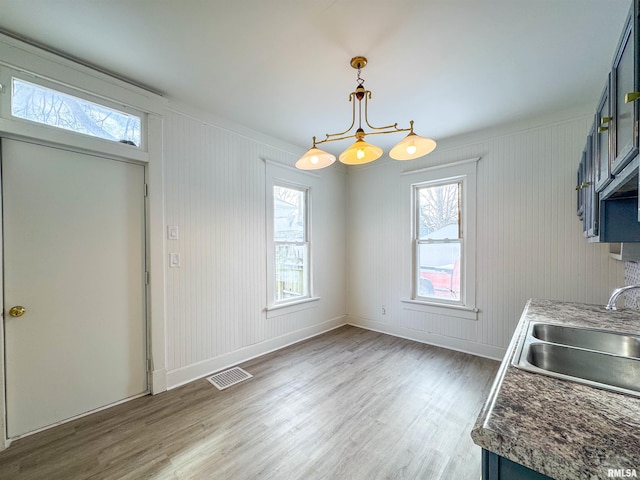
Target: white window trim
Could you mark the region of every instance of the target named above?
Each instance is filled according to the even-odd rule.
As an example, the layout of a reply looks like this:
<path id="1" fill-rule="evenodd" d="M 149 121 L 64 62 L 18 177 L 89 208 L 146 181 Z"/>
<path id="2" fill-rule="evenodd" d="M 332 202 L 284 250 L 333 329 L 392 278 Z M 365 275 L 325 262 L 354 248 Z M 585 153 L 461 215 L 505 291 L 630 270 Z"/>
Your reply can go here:
<path id="1" fill-rule="evenodd" d="M 266 170 L 265 179 L 265 185 L 266 207 L 265 212 L 266 229 L 266 306 L 264 310 L 267 318 L 281 316 L 316 307 L 320 297 L 314 295 L 313 228 L 313 199 L 314 179 L 320 177 L 316 174 L 301 171 L 289 166 L 263 158 Z M 275 248 L 273 219 L 274 209 L 273 187 L 277 185 L 306 190 L 306 220 L 308 251 L 308 295 L 277 302 L 275 300 L 275 260 L 274 256 Z"/>
<path id="2" fill-rule="evenodd" d="M 477 320 L 476 293 L 476 232 L 477 162 L 481 158 L 477 157 L 463 161 L 410 171 L 401 173 L 405 178 L 403 185 L 411 197 L 411 201 L 405 203 L 410 210 L 404 216 L 412 221 L 408 232 L 408 237 L 406 253 L 407 272 L 403 277 L 403 291 L 407 292 L 408 296 L 401 299 L 404 310 L 410 310 L 456 317 L 472 320 Z M 464 259 L 461 271 L 461 302 L 451 302 L 436 300 L 429 300 L 422 297 L 416 298 L 415 293 L 415 266 L 416 260 L 415 231 L 417 227 L 415 217 L 415 204 L 414 193 L 417 185 L 452 183 L 461 180 L 463 186 L 461 212 L 462 210 L 463 252 Z"/>
<path id="3" fill-rule="evenodd" d="M 70 146 L 82 150 L 105 153 L 114 156 L 145 162 L 149 161 L 147 132 L 148 132 L 148 116 L 147 112 L 103 96 L 90 93 L 82 88 L 56 81 L 41 75 L 34 74 L 5 65 L 0 64 L 0 93 L 4 98 L 0 103 L 0 129 L 7 135 L 16 135 L 22 137 L 35 138 L 41 141 Z M 11 112 L 12 78 L 21 80 L 66 94 L 133 115 L 141 117 L 141 145 L 137 147 L 52 126 L 13 116 Z"/>
<path id="4" fill-rule="evenodd" d="M 305 298 L 296 299 L 287 303 L 281 303 L 275 304 L 265 309 L 267 318 L 272 318 L 295 313 L 313 308 L 317 305 L 314 302 L 320 301 L 321 297 L 303 297 Z"/>

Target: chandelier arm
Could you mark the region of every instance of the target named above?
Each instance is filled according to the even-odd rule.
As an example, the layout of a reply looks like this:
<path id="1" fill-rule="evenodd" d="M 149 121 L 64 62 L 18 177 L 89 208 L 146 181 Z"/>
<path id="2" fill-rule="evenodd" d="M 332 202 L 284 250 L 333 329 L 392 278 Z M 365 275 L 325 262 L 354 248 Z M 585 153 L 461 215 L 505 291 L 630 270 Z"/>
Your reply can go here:
<path id="1" fill-rule="evenodd" d="M 345 130 L 341 132 L 333 133 L 329 133 L 325 134 L 325 139 L 320 142 L 317 142 L 318 144 L 328 142 L 326 141 L 331 141 L 332 137 L 342 136 L 346 134 L 354 128 L 355 122 L 355 101 L 353 101 L 354 95 L 355 97 L 355 92 L 351 92 L 349 96 L 349 100 L 352 104 L 352 121 L 350 126 Z M 350 136 L 346 136 L 348 137 L 343 138 L 350 138 Z M 334 139 L 337 140 L 339 139 Z"/>
<path id="2" fill-rule="evenodd" d="M 371 136 L 378 135 L 395 133 L 404 132 L 408 132 L 412 129 L 408 128 L 401 129 L 397 128 L 393 129 L 395 130 L 380 131 L 376 131 L 368 133 L 367 132 L 365 136 Z M 381 128 L 385 128 L 387 127 L 383 127 Z"/>
<path id="3" fill-rule="evenodd" d="M 397 122 L 391 125 L 386 126 L 382 127 L 375 127 L 370 124 L 368 120 L 368 101 L 371 97 L 371 91 L 367 90 L 365 93 L 365 122 L 367 126 L 373 130 L 382 130 L 395 129 L 392 131 L 405 131 L 409 129 L 403 130 L 397 128 Z M 387 132 L 390 133 L 392 132 Z"/>
<path id="4" fill-rule="evenodd" d="M 338 138 L 326 138 L 320 141 L 316 141 L 313 145 L 320 145 L 326 143 L 343 140 L 350 139 L 355 139 L 358 137 L 354 134 L 352 135 L 348 135 L 342 136 Z M 411 128 L 404 128 L 400 129 L 396 128 L 394 130 L 382 131 L 376 131 L 364 134 L 367 136 L 371 136 L 375 135 L 388 134 L 402 132 L 407 132 L 411 131 Z"/>
<path id="5" fill-rule="evenodd" d="M 336 138 L 330 138 L 328 133 L 326 138 L 320 141 L 315 142 L 316 145 L 320 145 L 324 143 L 334 142 L 337 141 L 349 139 L 355 139 L 356 135 L 355 134 L 351 135 L 347 135 Z M 334 135 L 341 135 L 339 134 L 331 134 Z"/>

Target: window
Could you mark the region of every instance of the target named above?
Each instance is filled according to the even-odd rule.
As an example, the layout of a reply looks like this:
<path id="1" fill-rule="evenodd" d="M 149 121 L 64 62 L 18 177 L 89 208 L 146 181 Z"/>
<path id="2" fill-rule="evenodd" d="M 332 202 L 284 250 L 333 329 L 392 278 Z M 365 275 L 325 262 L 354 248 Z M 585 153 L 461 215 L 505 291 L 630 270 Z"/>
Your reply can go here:
<path id="1" fill-rule="evenodd" d="M 11 107 L 11 116 L 58 128 L 113 141 L 125 143 L 137 146 L 141 146 L 141 117 L 110 108 L 90 101 L 39 85 L 16 78 L 12 78 Z"/>
<path id="2" fill-rule="evenodd" d="M 479 157 L 452 163 L 403 172 L 405 191 L 412 201 L 406 202 L 406 218 L 411 227 L 407 236 L 406 263 L 403 287 L 409 296 L 402 299 L 405 309 L 432 314 L 436 314 L 477 321 L 476 294 L 476 244 L 476 198 L 477 164 Z"/>
<path id="3" fill-rule="evenodd" d="M 460 303 L 462 297 L 461 271 L 464 248 L 461 211 L 463 186 L 461 180 L 444 183 L 431 183 L 416 185 L 414 189 L 415 213 L 415 253 L 415 297 L 439 301 Z"/>
<path id="4" fill-rule="evenodd" d="M 280 185 L 273 185 L 273 240 L 274 250 L 272 254 L 274 258 L 274 304 L 289 302 L 310 296 L 309 279 L 309 231 L 308 224 L 309 218 L 308 200 L 309 192 L 308 188 Z"/>
<path id="5" fill-rule="evenodd" d="M 267 319 L 311 309 L 317 308 L 321 299 L 316 293 L 314 287 L 314 251 L 313 244 L 314 200 L 314 192 L 318 192 L 321 202 L 324 192 L 319 189 L 319 175 L 312 172 L 298 170 L 289 165 L 268 159 L 261 158 L 265 165 L 265 232 L 266 236 L 265 315 Z"/>

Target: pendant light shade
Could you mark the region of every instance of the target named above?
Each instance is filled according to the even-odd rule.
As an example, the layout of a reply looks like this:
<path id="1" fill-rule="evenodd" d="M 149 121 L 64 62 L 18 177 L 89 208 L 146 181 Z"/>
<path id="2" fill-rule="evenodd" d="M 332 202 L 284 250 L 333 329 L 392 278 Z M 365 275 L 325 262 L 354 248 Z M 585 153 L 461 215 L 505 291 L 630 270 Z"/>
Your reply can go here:
<path id="1" fill-rule="evenodd" d="M 334 163 L 336 159 L 334 155 L 319 149 L 314 146 L 314 147 L 309 150 L 296 162 L 295 167 L 302 170 L 312 170 L 324 168 Z"/>
<path id="2" fill-rule="evenodd" d="M 388 152 L 390 157 L 396 160 L 412 160 L 426 155 L 434 150 L 436 146 L 436 142 L 431 139 L 419 136 L 412 132 L 411 132 Z"/>
<path id="3" fill-rule="evenodd" d="M 382 149 L 366 142 L 362 139 L 359 139 L 343 152 L 340 154 L 339 159 L 342 163 L 349 165 L 356 165 L 365 164 L 374 161 L 380 157 L 383 153 Z"/>

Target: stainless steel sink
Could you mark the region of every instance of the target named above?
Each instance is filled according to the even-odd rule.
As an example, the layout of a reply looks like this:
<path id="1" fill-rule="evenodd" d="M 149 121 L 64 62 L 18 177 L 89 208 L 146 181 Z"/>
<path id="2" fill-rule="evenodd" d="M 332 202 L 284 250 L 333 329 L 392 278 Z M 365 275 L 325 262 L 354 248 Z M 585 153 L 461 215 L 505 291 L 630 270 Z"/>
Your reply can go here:
<path id="1" fill-rule="evenodd" d="M 581 328 L 552 324 L 534 323 L 531 332 L 532 336 L 542 341 L 603 352 L 629 357 L 640 358 L 640 338 L 634 336 L 593 329 Z"/>
<path id="2" fill-rule="evenodd" d="M 587 350 L 573 348 L 554 344 L 542 343 L 534 343 L 529 346 L 526 360 L 532 365 L 543 370 L 568 377 L 577 378 L 598 384 L 628 390 L 637 391 L 640 387 L 640 360 Z"/>
<path id="3" fill-rule="evenodd" d="M 516 367 L 525 370 L 636 396 L 640 396 L 640 336 L 593 329 L 574 327 L 547 323 L 531 322 L 519 340 L 512 363 Z"/>

